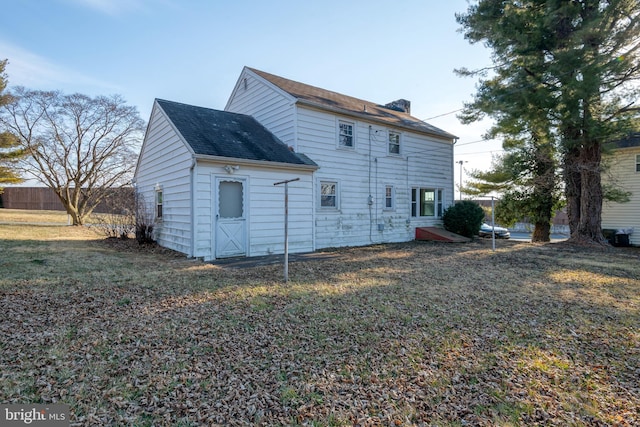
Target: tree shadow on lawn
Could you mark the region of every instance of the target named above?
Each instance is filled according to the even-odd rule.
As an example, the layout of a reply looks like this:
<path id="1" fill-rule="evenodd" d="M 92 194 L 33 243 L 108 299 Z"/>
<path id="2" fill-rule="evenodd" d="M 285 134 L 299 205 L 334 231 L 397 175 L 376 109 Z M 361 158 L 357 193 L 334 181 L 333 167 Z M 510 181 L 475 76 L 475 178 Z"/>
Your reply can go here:
<path id="1" fill-rule="evenodd" d="M 640 274 L 636 256 L 566 250 L 552 245 L 509 244 L 494 253 L 487 245 L 465 246 L 410 244 L 343 249 L 341 259 L 297 262 L 290 267 L 290 284 L 283 284 L 280 265 L 231 270 L 161 254 L 150 254 L 142 263 L 93 246 L 78 256 L 83 264 L 122 270 L 117 274 L 103 276 L 77 272 L 64 277 L 64 265 L 53 271 L 59 274 L 39 291 L 29 288 L 31 281 L 46 281 L 54 255 L 43 265 L 34 264 L 34 277 L 10 290 L 6 284 L 0 287 L 6 317 L 0 322 L 5 338 L 2 343 L 0 402 L 58 401 L 72 405 L 73 418 L 81 423 L 226 424 L 414 425 L 505 424 L 633 425 L 640 412 L 640 396 L 637 383 Z"/>

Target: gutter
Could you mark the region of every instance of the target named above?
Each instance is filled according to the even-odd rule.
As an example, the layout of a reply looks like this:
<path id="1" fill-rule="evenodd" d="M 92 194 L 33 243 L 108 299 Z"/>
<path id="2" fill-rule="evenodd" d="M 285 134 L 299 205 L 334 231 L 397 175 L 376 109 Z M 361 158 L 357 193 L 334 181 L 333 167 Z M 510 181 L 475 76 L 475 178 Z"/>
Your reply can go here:
<path id="1" fill-rule="evenodd" d="M 246 159 L 208 155 L 197 155 L 194 159 L 195 163 L 195 159 L 219 163 L 232 163 L 240 165 L 255 166 L 272 169 L 285 169 L 290 170 L 313 171 L 320 169 L 318 165 L 297 164 L 259 160 Z"/>

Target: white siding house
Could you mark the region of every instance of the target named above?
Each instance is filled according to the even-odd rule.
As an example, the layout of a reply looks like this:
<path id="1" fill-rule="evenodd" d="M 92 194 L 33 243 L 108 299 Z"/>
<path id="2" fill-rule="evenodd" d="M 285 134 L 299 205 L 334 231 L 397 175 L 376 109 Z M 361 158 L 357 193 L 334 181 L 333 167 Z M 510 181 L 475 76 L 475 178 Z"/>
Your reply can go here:
<path id="1" fill-rule="evenodd" d="M 191 197 L 193 152 L 183 140 L 160 107 L 155 102 L 151 115 L 138 161 L 135 182 L 139 195 L 147 206 L 145 214 L 148 222 L 156 222 L 163 225 L 156 227 L 155 237 L 160 244 L 174 250 L 188 254 L 193 254 L 192 245 L 193 228 L 192 223 L 192 204 Z M 156 197 L 163 195 L 171 200 L 162 206 L 161 218 L 157 217 L 156 206 Z"/>
<path id="2" fill-rule="evenodd" d="M 250 116 L 220 111 L 162 100 L 155 100 L 135 175 L 136 192 L 146 203 L 149 220 L 154 224 L 154 237 L 160 245 L 184 253 L 190 257 L 200 257 L 206 260 L 235 256 L 253 256 L 284 252 L 284 188 L 273 184 L 284 180 L 299 179 L 289 186 L 289 247 L 291 252 L 308 252 L 314 250 L 311 206 L 313 199 L 313 172 L 317 167 L 313 162 L 294 153 Z"/>
<path id="3" fill-rule="evenodd" d="M 636 133 L 627 138 L 613 143 L 611 153 L 607 156 L 608 172 L 603 177 L 603 184 L 614 185 L 624 191 L 631 192 L 630 201 L 626 203 L 604 202 L 602 212 L 602 229 L 624 230 L 633 229 L 633 233 L 629 234 L 629 242 L 635 246 L 640 245 L 640 133 Z"/>
<path id="4" fill-rule="evenodd" d="M 307 252 L 323 248 L 414 240 L 416 227 L 441 226 L 442 213 L 454 200 L 453 147 L 457 137 L 411 116 L 409 102 L 403 99 L 382 105 L 336 93 L 245 67 L 234 88 L 224 112 L 162 100 L 155 101 L 135 175 L 138 193 L 147 201 L 156 239 L 160 245 L 206 260 L 235 256 L 253 256 L 284 252 L 284 188 L 273 183 L 291 179 L 299 179 L 289 185 L 289 248 L 291 252 Z"/>
<path id="5" fill-rule="evenodd" d="M 315 199 L 313 208 L 316 248 L 363 245 L 375 243 L 408 241 L 414 239 L 416 227 L 441 225 L 442 211 L 454 202 L 453 147 L 456 137 L 411 116 L 409 101 L 403 100 L 381 105 L 297 82 L 254 69 L 245 66 L 224 110 L 251 115 L 297 152 L 304 153 L 320 167 L 314 174 Z M 325 191 L 336 192 L 327 198 Z"/>

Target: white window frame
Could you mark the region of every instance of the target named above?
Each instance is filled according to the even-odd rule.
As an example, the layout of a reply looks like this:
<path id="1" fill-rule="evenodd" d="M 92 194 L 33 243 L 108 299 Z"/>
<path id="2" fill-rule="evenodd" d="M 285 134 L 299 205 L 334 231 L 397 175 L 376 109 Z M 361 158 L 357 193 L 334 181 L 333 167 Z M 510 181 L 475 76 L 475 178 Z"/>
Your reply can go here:
<path id="1" fill-rule="evenodd" d="M 396 204 L 395 199 L 395 187 L 392 185 L 387 185 L 385 186 L 384 195 L 384 205 L 383 210 L 391 211 L 396 209 L 395 208 Z"/>
<path id="2" fill-rule="evenodd" d="M 163 217 L 163 190 L 161 186 L 157 186 L 154 191 L 154 209 L 156 221 L 162 221 Z"/>
<path id="3" fill-rule="evenodd" d="M 337 144 L 339 148 L 352 150 L 355 149 L 356 141 L 356 126 L 355 122 L 339 119 L 337 125 Z M 351 127 L 351 134 L 343 133 L 342 128 L 343 125 Z M 351 139 L 351 145 L 343 144 L 343 137 L 347 138 L 350 137 Z"/>
<path id="4" fill-rule="evenodd" d="M 443 213 L 444 190 L 440 188 L 420 187 L 413 187 L 411 190 L 411 206 L 410 204 L 411 217 L 416 218 L 441 218 Z M 425 214 L 425 207 L 426 203 L 433 204 L 433 214 L 429 215 Z M 433 200 L 422 200 L 427 193 L 433 193 Z"/>
<path id="5" fill-rule="evenodd" d="M 399 156 L 401 153 L 401 141 L 402 137 L 400 132 L 390 130 L 388 131 L 387 146 L 387 154 L 392 155 Z M 397 152 L 392 151 L 392 146 L 397 147 Z M 394 137 L 395 141 L 392 141 L 392 137 Z"/>
<path id="6" fill-rule="evenodd" d="M 320 180 L 318 185 L 319 191 L 319 202 L 318 206 L 320 210 L 338 210 L 340 205 L 339 188 L 339 183 L 334 180 Z M 334 200 L 334 205 L 332 206 L 323 205 L 323 197 L 326 197 L 323 193 L 323 185 L 334 185 L 334 192 L 333 196 Z"/>

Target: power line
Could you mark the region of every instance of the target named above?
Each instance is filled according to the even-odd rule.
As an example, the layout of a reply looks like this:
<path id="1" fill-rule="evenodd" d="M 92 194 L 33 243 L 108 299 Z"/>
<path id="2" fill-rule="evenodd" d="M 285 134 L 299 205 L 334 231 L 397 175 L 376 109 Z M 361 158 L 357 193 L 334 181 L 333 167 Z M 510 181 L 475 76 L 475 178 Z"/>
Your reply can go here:
<path id="1" fill-rule="evenodd" d="M 494 139 L 480 139 L 482 140 L 478 140 L 454 145 L 457 147 L 478 143 L 484 142 L 497 141 Z"/>
<path id="2" fill-rule="evenodd" d="M 458 156 L 465 156 L 478 154 L 495 153 L 501 153 L 506 151 L 503 149 L 497 149 L 495 150 L 490 150 L 484 151 L 472 152 L 466 153 L 468 152 L 463 153 L 459 153 Z"/>
<path id="3" fill-rule="evenodd" d="M 441 114 L 431 117 L 423 119 L 420 121 L 425 121 L 430 120 L 441 117 L 453 114 L 463 110 L 461 107 L 460 109 L 459 109 L 449 112 Z"/>

